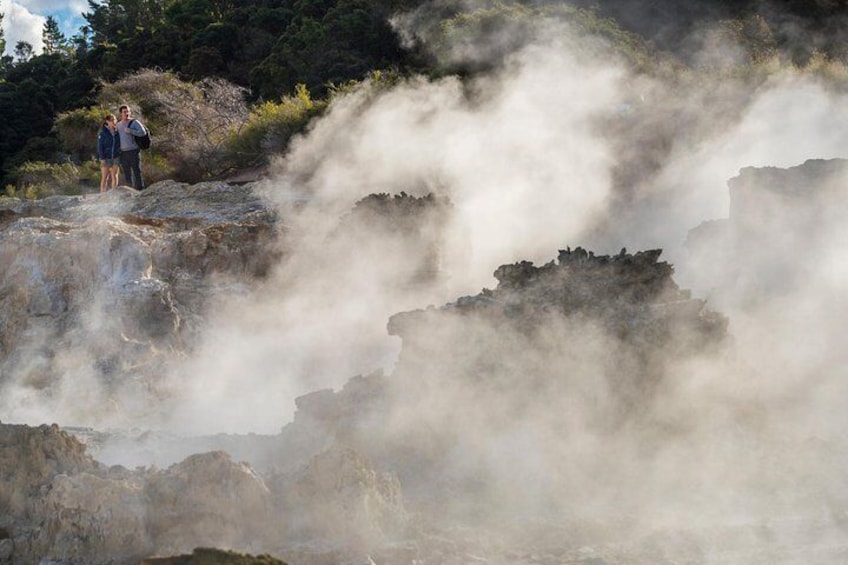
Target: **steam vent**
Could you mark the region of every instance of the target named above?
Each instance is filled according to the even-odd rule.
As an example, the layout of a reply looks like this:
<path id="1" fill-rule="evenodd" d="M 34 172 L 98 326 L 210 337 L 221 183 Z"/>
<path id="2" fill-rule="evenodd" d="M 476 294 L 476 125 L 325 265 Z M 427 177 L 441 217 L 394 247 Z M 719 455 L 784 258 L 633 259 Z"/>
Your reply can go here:
<path id="1" fill-rule="evenodd" d="M 739 350 L 728 331 L 729 320 L 678 286 L 659 249 L 600 256 L 580 247 L 563 249 L 547 265 L 521 261 L 495 268 L 496 287 L 445 304 L 395 313 L 387 318 L 388 335 L 401 348 L 390 370 L 377 369 L 347 378 L 343 385 L 294 395 L 294 413 L 272 434 L 181 435 L 160 431 L 0 423 L 0 564 L 339 563 L 648 564 L 678 562 L 796 562 L 799 550 L 839 541 L 842 531 L 831 529 L 848 507 L 841 475 L 827 475 L 847 454 L 823 440 L 795 443 L 773 435 L 756 368 L 738 362 Z M 116 192 L 91 203 L 75 197 L 3 203 L 2 356 L 2 390 L 27 408 L 36 396 L 86 407 L 92 393 L 114 415 L 142 406 L 169 406 L 181 389 L 168 369 L 195 353 L 213 304 L 247 296 L 275 282 L 272 262 L 293 255 L 292 232 L 250 185 L 160 183 L 139 195 Z M 449 204 L 427 197 L 375 195 L 359 202 L 320 243 L 323 250 L 363 241 L 363 225 L 378 224 L 377 252 L 411 257 L 391 284 L 421 293 L 445 285 L 439 269 L 443 233 L 453 212 Z M 775 465 L 768 441 L 791 454 L 791 464 Z M 791 491 L 806 472 L 817 472 L 814 489 Z M 110 313 L 100 325 L 90 323 L 93 311 Z M 384 281 L 392 272 L 364 271 Z M 773 494 L 795 491 L 800 500 Z M 402 246 L 380 248 L 387 238 Z"/>

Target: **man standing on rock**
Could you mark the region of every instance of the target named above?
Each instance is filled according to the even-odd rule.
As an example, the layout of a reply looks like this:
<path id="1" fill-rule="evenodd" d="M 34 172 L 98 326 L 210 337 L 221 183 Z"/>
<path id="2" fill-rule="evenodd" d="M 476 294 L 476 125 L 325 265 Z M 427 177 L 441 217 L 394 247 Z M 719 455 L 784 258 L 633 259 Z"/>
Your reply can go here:
<path id="1" fill-rule="evenodd" d="M 135 140 L 136 137 L 144 136 L 147 132 L 142 123 L 131 118 L 131 109 L 126 105 L 121 105 L 120 110 L 120 120 L 117 127 L 120 139 L 120 146 L 121 150 L 120 161 L 124 182 L 141 191 L 145 188 L 141 173 L 140 150 Z"/>

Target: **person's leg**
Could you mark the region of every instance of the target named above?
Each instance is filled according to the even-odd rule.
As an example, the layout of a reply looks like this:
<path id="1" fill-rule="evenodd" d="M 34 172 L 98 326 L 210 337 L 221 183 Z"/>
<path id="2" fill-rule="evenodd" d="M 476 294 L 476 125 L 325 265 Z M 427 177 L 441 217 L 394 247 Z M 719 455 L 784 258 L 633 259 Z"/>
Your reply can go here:
<path id="1" fill-rule="evenodd" d="M 132 187 L 141 191 L 144 187 L 143 186 L 140 168 L 140 160 L 139 156 L 140 150 L 134 150 L 122 152 L 121 156 L 123 160 L 125 154 L 129 165 L 130 171 L 130 175 L 128 178 Z"/>
<path id="2" fill-rule="evenodd" d="M 100 189 L 100 193 L 105 192 L 109 175 L 109 168 L 106 163 L 101 161 L 101 174 Z"/>
<path id="3" fill-rule="evenodd" d="M 140 151 L 136 149 L 135 153 L 134 174 L 133 184 L 134 188 L 141 190 L 145 188 L 141 172 L 141 164 Z"/>
<path id="4" fill-rule="evenodd" d="M 130 152 L 121 152 L 119 160 L 124 183 L 128 186 L 132 186 L 131 163 Z"/>
<path id="5" fill-rule="evenodd" d="M 119 166 L 116 162 L 110 169 L 111 183 L 112 188 L 117 188 L 118 184 Z"/>

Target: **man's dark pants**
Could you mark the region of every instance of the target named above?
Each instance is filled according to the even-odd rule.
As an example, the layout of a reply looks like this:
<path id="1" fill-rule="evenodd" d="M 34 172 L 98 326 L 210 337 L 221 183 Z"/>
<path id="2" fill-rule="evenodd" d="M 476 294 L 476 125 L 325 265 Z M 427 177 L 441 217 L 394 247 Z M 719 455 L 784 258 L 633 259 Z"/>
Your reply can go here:
<path id="1" fill-rule="evenodd" d="M 133 150 L 122 150 L 120 157 L 120 164 L 125 183 L 129 184 L 134 188 L 140 190 L 145 189 L 141 173 L 140 164 L 140 149 Z"/>

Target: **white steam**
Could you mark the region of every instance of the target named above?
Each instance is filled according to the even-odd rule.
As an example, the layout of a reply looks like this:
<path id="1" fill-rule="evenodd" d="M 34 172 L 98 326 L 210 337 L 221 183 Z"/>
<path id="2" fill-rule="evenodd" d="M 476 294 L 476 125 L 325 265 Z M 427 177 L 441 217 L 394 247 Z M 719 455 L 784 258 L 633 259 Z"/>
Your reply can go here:
<path id="1" fill-rule="evenodd" d="M 630 76 L 616 60 L 575 49 L 567 27 L 546 22 L 537 38 L 506 60 L 503 66 L 465 86 L 456 78 L 407 81 L 389 89 L 365 87 L 336 101 L 327 114 L 294 147 L 267 188 L 269 197 L 279 202 L 295 250 L 262 293 L 228 309 L 216 320 L 198 357 L 188 365 L 190 407 L 177 408 L 184 431 L 274 431 L 290 417 L 293 397 L 317 388 L 340 386 L 348 377 L 380 367 L 390 370 L 400 343 L 385 335 L 385 320 L 396 311 L 442 303 L 492 284 L 491 273 L 497 265 L 522 259 L 547 262 L 563 246 L 587 245 L 599 252 L 663 247 L 665 259 L 679 265 L 679 282 L 700 292 L 709 291 L 688 275 L 682 245 L 688 231 L 703 221 L 728 216 L 727 180 L 745 165 L 794 165 L 807 158 L 838 156 L 845 139 L 844 128 L 836 127 L 845 108 L 844 98 L 792 75 L 767 82 L 743 110 L 741 120 L 712 136 L 681 128 L 661 168 L 635 186 L 635 198 L 627 208 L 613 207 L 613 169 L 618 165 L 616 147 L 599 125 L 624 119 L 648 105 L 655 111 L 667 107 L 687 119 L 686 128 L 710 130 L 704 123 L 727 117 L 711 116 L 711 109 L 741 98 L 738 84 L 715 85 L 713 90 L 665 94 L 661 86 Z M 325 238 L 357 200 L 373 192 L 421 194 L 432 192 L 450 198 L 456 211 L 444 259 L 448 286 L 406 293 L 391 277 L 373 277 L 393 269 L 353 240 L 348 248 L 326 248 Z M 294 215 L 291 198 L 306 205 Z M 628 140 L 638 149 L 639 137 Z"/>
<path id="2" fill-rule="evenodd" d="M 842 342 L 848 318 L 848 247 L 844 216 L 824 214 L 816 239 L 785 237 L 776 258 L 804 258 L 796 286 L 773 295 L 766 286 L 752 301 L 736 295 L 732 273 L 723 289 L 706 285 L 697 274 L 724 269 L 725 264 L 692 264 L 683 247 L 688 231 L 704 221 L 728 217 L 728 180 L 746 166 L 794 166 L 808 159 L 845 156 L 847 98 L 787 70 L 750 92 L 740 81 L 669 87 L 659 79 L 634 76 L 604 50 L 578 48 L 568 26 L 545 21 L 537 33 L 493 70 L 466 84 L 455 78 L 409 80 L 389 88 L 369 84 L 337 100 L 304 137 L 298 139 L 265 190 L 281 211 L 285 259 L 256 293 L 221 304 L 194 356 L 171 377 L 178 395 L 167 404 L 170 417 L 158 424 L 188 434 L 223 432 L 274 432 L 291 420 L 295 396 L 320 388 L 338 388 L 352 375 L 395 367 L 400 342 L 386 334 L 386 321 L 394 312 L 440 304 L 493 284 L 492 273 L 499 265 L 526 259 L 541 263 L 555 258 L 557 249 L 582 245 L 601 253 L 661 247 L 679 270 L 678 282 L 714 299 L 730 319 L 732 350 L 673 364 L 649 411 L 656 429 L 626 428 L 607 435 L 595 419 L 614 412 L 613 389 L 597 378 L 613 341 L 596 328 L 564 328 L 522 349 L 492 328 L 445 328 L 438 340 L 465 339 L 481 349 L 516 350 L 511 373 L 565 374 L 571 390 L 551 390 L 551 398 L 566 398 L 565 404 L 521 404 L 544 396 L 511 389 L 484 398 L 461 382 L 428 383 L 393 415 L 399 431 L 418 426 L 458 433 L 449 471 L 462 475 L 486 467 L 492 479 L 484 496 L 508 515 L 514 509 L 560 515 L 571 506 L 604 520 L 617 510 L 632 514 L 640 531 L 682 524 L 711 526 L 802 513 L 821 515 L 830 533 L 828 500 L 848 501 L 848 491 L 836 463 L 845 452 L 846 353 Z M 399 259 L 368 240 L 369 234 L 332 242 L 341 217 L 367 194 L 403 192 L 420 196 L 431 192 L 452 201 L 454 208 L 443 251 L 444 280 L 412 287 L 396 275 Z M 654 168 L 645 165 L 657 139 L 665 135 Z M 558 348 L 570 340 L 577 355 Z"/>
<path id="3" fill-rule="evenodd" d="M 228 429 L 265 431 L 285 421 L 294 394 L 323 386 L 338 387 L 347 377 L 380 365 L 390 368 L 399 344 L 384 335 L 385 319 L 393 312 L 445 301 L 492 284 L 491 273 L 499 264 L 525 259 L 545 262 L 566 246 L 587 245 L 601 252 L 662 247 L 682 271 L 679 279 L 702 295 L 711 291 L 729 316 L 733 350 L 672 366 L 651 412 L 656 428 L 601 433 L 594 420 L 608 408 L 613 391 L 594 378 L 610 340 L 587 329 L 571 337 L 586 357 L 563 358 L 556 338 L 537 362 L 572 368 L 570 405 L 522 404 L 522 390 L 480 398 L 479 390 L 448 380 L 410 395 L 414 406 L 399 406 L 392 423 L 401 431 L 417 426 L 456 434 L 457 444 L 443 472 L 461 477 L 485 472 L 485 489 L 476 500 L 456 498 L 458 513 L 496 507 L 505 514 L 530 512 L 562 517 L 570 512 L 608 522 L 613 514 L 624 513 L 634 536 L 659 528 L 713 528 L 772 519 L 772 530 L 798 536 L 790 517 L 803 514 L 822 521 L 821 540 L 831 539 L 839 511 L 825 501 L 848 499 L 837 469 L 844 451 L 845 356 L 839 342 L 845 332 L 846 234 L 839 221 L 825 227 L 817 260 L 803 262 L 809 273 L 791 293 L 759 296 L 756 304 L 731 301 L 717 289 L 700 286 L 695 273 L 723 266 L 687 264 L 683 243 L 689 230 L 704 221 L 728 217 L 727 180 L 745 166 L 792 166 L 809 159 L 845 155 L 845 97 L 787 71 L 748 93 L 740 82 L 665 92 L 662 84 L 629 76 L 621 64 L 576 50 L 547 31 L 505 61 L 504 65 L 467 86 L 454 79 L 408 81 L 387 90 L 365 87 L 340 101 L 294 146 L 268 190 L 286 213 L 292 194 L 306 200 L 304 211 L 288 218 L 299 242 L 289 262 L 280 268 L 278 296 L 270 300 L 261 296 L 233 311 L 222 329 L 215 329 L 197 367 L 196 405 L 217 415 L 210 428 L 202 414 L 192 414 L 193 431 Z M 389 277 L 375 280 L 368 271 L 392 272 L 354 241 L 328 258 L 321 242 L 353 203 L 371 192 L 432 193 L 449 197 L 457 208 L 445 260 L 447 286 L 407 295 Z M 664 131 L 674 133 L 658 167 L 627 185 L 620 142 L 600 126 L 622 122 L 651 112 Z M 443 331 L 494 352 L 508 347 L 503 337 L 463 327 Z M 624 143 L 637 155 L 653 141 L 651 128 L 635 126 Z M 802 237 L 785 255 L 810 253 Z M 206 381 L 221 392 L 208 403 Z M 812 482 L 795 491 L 794 486 L 805 476 Z M 361 261 L 342 262 L 340 257 L 361 255 Z M 672 110 L 669 123 L 662 120 L 663 109 Z M 516 361 L 516 375 L 528 367 Z M 751 545 L 763 544 L 752 532 Z"/>
<path id="4" fill-rule="evenodd" d="M 390 370 L 400 344 L 385 334 L 387 317 L 401 310 L 440 304 L 492 284 L 491 274 L 498 265 L 523 258 L 544 261 L 559 248 L 574 242 L 602 209 L 610 187 L 609 174 L 613 159 L 592 121 L 616 108 L 622 68 L 613 62 L 602 64 L 570 51 L 554 34 L 547 34 L 512 57 L 500 71 L 475 81 L 470 93 L 455 77 L 432 82 L 420 78 L 387 90 L 368 87 L 338 101 L 286 157 L 280 176 L 266 187 L 270 198 L 281 205 L 283 222 L 289 225 L 288 242 L 296 241 L 292 254 L 262 293 L 215 320 L 198 358 L 188 365 L 190 406 L 174 408 L 183 431 L 275 431 L 291 415 L 293 397 L 321 387 L 338 387 L 351 376 L 381 367 Z M 450 199 L 454 207 L 454 222 L 448 227 L 442 265 L 448 282 L 433 289 L 404 289 L 391 274 L 397 268 L 356 240 L 341 248 L 327 245 L 326 238 L 358 200 L 372 193 L 404 191 L 419 197 L 431 192 Z M 305 200 L 305 208 L 293 213 L 291 199 Z"/>

